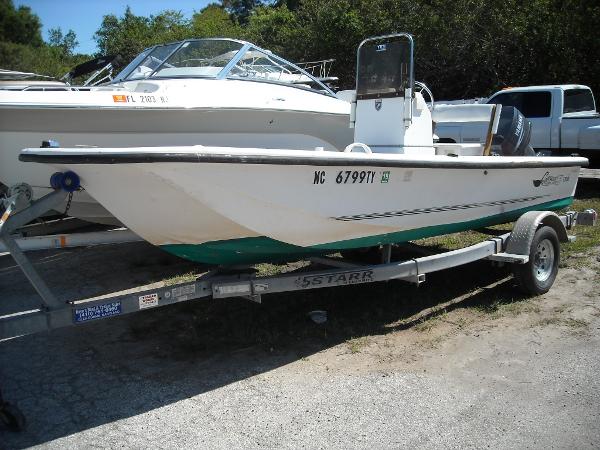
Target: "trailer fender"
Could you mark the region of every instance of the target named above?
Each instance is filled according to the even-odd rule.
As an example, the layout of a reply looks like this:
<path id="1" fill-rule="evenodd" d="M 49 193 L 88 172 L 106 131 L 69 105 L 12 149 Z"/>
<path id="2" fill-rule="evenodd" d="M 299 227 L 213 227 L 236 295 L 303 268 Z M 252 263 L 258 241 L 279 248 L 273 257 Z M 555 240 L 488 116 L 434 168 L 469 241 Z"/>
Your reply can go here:
<path id="1" fill-rule="evenodd" d="M 537 229 L 543 226 L 549 226 L 555 230 L 560 242 L 568 242 L 568 237 L 566 228 L 560 218 L 556 213 L 549 211 L 531 211 L 522 215 L 517 221 L 508 240 L 506 249 L 506 253 L 520 255 L 529 255 L 532 242 Z"/>

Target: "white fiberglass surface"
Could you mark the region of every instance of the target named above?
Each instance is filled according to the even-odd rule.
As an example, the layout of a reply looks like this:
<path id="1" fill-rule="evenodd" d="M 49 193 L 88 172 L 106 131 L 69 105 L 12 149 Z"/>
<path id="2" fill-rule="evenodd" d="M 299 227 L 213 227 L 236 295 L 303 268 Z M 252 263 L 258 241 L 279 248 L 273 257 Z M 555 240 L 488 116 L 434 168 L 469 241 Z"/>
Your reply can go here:
<path id="1" fill-rule="evenodd" d="M 56 164 L 60 170 L 73 170 L 79 174 L 85 189 L 135 232 L 154 244 L 183 243 L 197 243 L 254 236 L 264 236 L 297 245 L 306 246 L 429 226 L 467 221 L 567 197 L 575 184 L 577 168 L 535 169 L 513 169 L 506 171 L 461 170 L 396 168 L 368 168 L 374 175 L 371 182 L 336 182 L 336 175 L 347 166 L 328 166 L 322 183 L 315 183 L 314 168 L 300 165 L 273 166 L 254 164 L 125 163 L 101 165 L 87 164 L 80 165 Z M 569 182 L 536 186 L 531 183 L 531 177 L 542 177 L 545 172 L 569 175 Z"/>
<path id="2" fill-rule="evenodd" d="M 21 152 L 28 154 L 57 155 L 74 155 L 83 154 L 87 155 L 152 154 L 210 155 L 247 156 L 256 156 L 318 159 L 323 158 L 344 160 L 372 161 L 375 166 L 380 162 L 386 162 L 401 161 L 418 163 L 423 162 L 449 162 L 465 164 L 465 168 L 472 164 L 484 164 L 492 168 L 496 166 L 503 166 L 510 162 L 512 164 L 544 163 L 553 164 L 557 162 L 565 163 L 564 167 L 581 166 L 587 164 L 587 159 L 580 157 L 570 157 L 504 156 L 500 157 L 480 156 L 462 156 L 458 158 L 454 156 L 440 155 L 412 155 L 379 153 L 375 152 L 370 154 L 357 151 L 348 152 L 338 151 L 321 151 L 317 148 L 311 146 L 306 149 L 262 148 L 252 148 L 200 145 L 182 146 L 114 148 L 88 148 L 84 150 L 77 148 L 26 148 Z"/>

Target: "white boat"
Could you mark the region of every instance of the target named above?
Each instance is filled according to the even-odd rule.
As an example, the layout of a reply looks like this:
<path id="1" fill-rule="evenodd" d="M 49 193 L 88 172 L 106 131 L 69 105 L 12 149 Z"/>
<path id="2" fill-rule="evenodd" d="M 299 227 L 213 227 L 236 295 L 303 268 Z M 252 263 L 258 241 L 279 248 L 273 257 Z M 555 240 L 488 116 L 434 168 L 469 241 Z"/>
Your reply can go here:
<path id="1" fill-rule="evenodd" d="M 462 105 L 455 107 L 458 120 L 465 120 L 469 110 L 473 120 L 481 120 L 481 114 L 489 114 L 490 128 L 487 144 L 433 144 L 432 115 L 421 93 L 415 92 L 412 71 L 412 37 L 404 34 L 366 40 L 359 48 L 356 100 L 352 114 L 356 142 L 339 151 L 217 147 L 209 146 L 108 149 L 26 149 L 20 159 L 49 165 L 55 170 L 71 172 L 62 176 L 63 184 L 79 183 L 115 216 L 143 239 L 183 258 L 209 263 L 230 264 L 292 259 L 304 255 L 408 241 L 425 237 L 481 227 L 514 220 L 528 210 L 550 210 L 564 208 L 572 202 L 580 167 L 587 164 L 586 158 L 514 156 L 513 151 L 528 147 L 523 119 L 510 131 L 517 135 L 514 146 L 496 150 L 512 156 L 491 155 L 492 135 L 497 131 L 500 111 L 495 105 Z"/>
<path id="2" fill-rule="evenodd" d="M 17 160 L 20 150 L 27 147 L 39 147 L 42 142 L 52 140 L 65 147 L 121 147 L 197 145 L 300 149 L 320 147 L 333 150 L 352 142 L 352 131 L 348 127 L 350 104 L 337 98 L 334 93 L 319 80 L 286 60 L 246 42 L 229 39 L 194 39 L 153 47 L 144 51 L 107 85 L 56 91 L 0 91 L 0 183 L 10 186 L 23 182 L 33 187 L 34 199 L 50 191 L 49 178 L 52 173 L 49 167 L 22 164 Z M 75 192 L 68 214 L 91 221 L 113 222 L 113 216 L 85 193 Z"/>

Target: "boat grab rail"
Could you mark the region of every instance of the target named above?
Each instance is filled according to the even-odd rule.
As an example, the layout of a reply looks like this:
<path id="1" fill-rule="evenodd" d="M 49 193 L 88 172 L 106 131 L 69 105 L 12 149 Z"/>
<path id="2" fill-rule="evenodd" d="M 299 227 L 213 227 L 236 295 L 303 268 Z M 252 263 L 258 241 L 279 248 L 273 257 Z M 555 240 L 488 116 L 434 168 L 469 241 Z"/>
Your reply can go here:
<path id="1" fill-rule="evenodd" d="M 430 99 L 430 111 L 433 111 L 435 107 L 435 101 L 433 95 L 431 91 L 427 86 L 426 84 L 415 80 L 415 83 L 414 81 L 416 87 L 420 88 L 420 91 L 423 92 L 423 91 L 427 93 Z"/>
<path id="2" fill-rule="evenodd" d="M 358 142 L 354 142 L 356 143 L 352 143 L 345 147 L 344 151 L 342 152 L 347 153 L 351 153 L 354 149 L 355 148 L 360 148 L 367 154 L 371 154 L 373 153 L 370 147 L 366 144 Z"/>

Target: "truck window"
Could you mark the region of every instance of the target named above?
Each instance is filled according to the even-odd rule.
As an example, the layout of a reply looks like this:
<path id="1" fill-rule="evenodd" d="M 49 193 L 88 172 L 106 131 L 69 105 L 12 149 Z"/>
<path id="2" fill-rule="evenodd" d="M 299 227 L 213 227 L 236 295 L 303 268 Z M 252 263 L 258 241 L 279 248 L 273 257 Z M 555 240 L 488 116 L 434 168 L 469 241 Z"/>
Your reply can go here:
<path id="1" fill-rule="evenodd" d="M 588 111 L 595 111 L 595 106 L 593 96 L 591 90 L 587 89 L 569 89 L 564 92 L 564 104 L 563 113 L 570 113 Z"/>
<path id="2" fill-rule="evenodd" d="M 504 106 L 512 106 L 516 108 L 527 118 L 532 118 L 549 117 L 551 110 L 551 93 L 546 91 L 541 91 L 539 92 L 508 92 L 499 94 L 488 101 L 489 104 L 501 104 Z"/>

